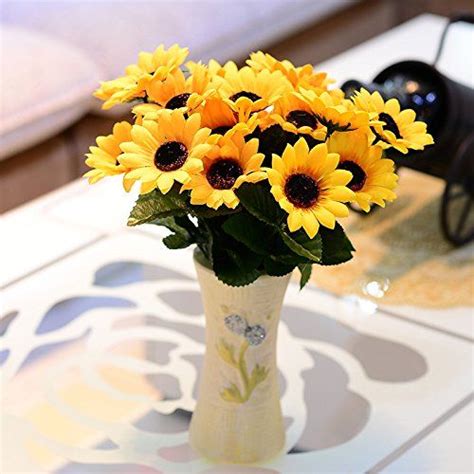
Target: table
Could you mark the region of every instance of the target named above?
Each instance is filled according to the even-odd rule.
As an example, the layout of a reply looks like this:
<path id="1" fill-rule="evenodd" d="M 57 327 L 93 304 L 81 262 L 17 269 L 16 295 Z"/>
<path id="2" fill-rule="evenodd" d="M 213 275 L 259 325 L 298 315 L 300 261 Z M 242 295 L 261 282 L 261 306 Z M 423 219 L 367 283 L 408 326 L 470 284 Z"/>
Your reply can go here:
<path id="1" fill-rule="evenodd" d="M 0 353 L 2 408 L 0 455 L 2 472 L 115 473 L 189 472 L 204 473 L 425 472 L 472 472 L 473 354 L 472 298 L 455 301 L 434 298 L 436 304 L 412 298 L 409 304 L 401 304 L 397 296 L 354 291 L 334 294 L 339 281 L 333 274 L 316 273 L 315 284 L 300 293 L 295 283 L 289 286 L 278 343 L 283 409 L 287 424 L 287 455 L 259 467 L 237 468 L 213 466 L 198 458 L 187 444 L 187 426 L 195 403 L 196 382 L 204 348 L 204 320 L 189 249 L 170 252 L 158 241 L 163 231 L 149 226 L 127 230 L 124 224 L 135 195 L 124 195 L 117 180 L 112 179 L 91 187 L 81 180 L 3 216 L 0 222 L 1 248 Z M 445 20 L 425 14 L 322 65 L 341 80 L 354 76 L 366 81 L 386 65 L 409 56 L 430 61 Z M 452 53 L 444 58 L 440 68 L 450 76 L 474 86 L 472 56 Z M 447 252 L 452 264 L 463 267 L 462 278 L 472 278 L 472 247 Z M 407 193 L 422 187 L 438 194 L 440 185 L 437 179 L 419 187 L 419 179 L 432 179 L 404 172 L 400 181 Z M 472 29 L 457 24 L 448 39 L 446 51 L 457 44 L 472 45 Z M 350 224 L 370 253 L 373 240 L 366 240 L 367 231 L 355 221 Z M 425 264 L 430 255 L 412 265 L 414 272 Z M 396 288 L 398 273 L 390 284 Z M 433 195 L 421 196 L 422 204 Z"/>

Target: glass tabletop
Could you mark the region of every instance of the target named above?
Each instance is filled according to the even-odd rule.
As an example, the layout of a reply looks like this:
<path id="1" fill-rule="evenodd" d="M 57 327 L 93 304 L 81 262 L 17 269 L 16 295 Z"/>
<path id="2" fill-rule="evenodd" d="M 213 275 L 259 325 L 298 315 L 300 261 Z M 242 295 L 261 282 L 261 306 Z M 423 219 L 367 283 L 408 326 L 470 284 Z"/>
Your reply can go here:
<path id="1" fill-rule="evenodd" d="M 291 284 L 285 302 L 278 338 L 278 360 L 283 410 L 287 429 L 286 454 L 261 466 L 241 467 L 215 466 L 198 457 L 189 446 L 187 430 L 197 395 L 197 382 L 203 357 L 205 332 L 203 312 L 190 251 L 166 251 L 154 234 L 132 230 L 107 236 L 12 285 L 3 292 L 5 308 L 0 327 L 1 340 L 3 465 L 4 472 L 115 473 L 164 472 L 266 472 L 366 471 L 379 464 L 447 410 L 469 397 L 472 386 L 471 362 L 472 343 L 438 328 L 422 326 L 419 322 L 393 316 L 370 301 L 356 296 L 340 297 L 310 286 L 300 293 L 297 284 Z"/>

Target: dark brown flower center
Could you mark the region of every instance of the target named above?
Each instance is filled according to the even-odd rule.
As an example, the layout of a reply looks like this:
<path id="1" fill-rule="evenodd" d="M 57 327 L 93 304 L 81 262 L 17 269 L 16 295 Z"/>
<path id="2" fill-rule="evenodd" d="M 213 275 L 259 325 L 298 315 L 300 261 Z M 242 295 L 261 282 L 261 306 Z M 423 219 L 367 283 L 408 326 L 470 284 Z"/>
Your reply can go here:
<path id="1" fill-rule="evenodd" d="M 187 103 L 188 98 L 189 100 L 190 94 L 188 93 L 182 93 L 171 98 L 166 104 L 165 108 L 168 109 L 177 109 L 182 107 L 186 107 Z"/>
<path id="2" fill-rule="evenodd" d="M 317 128 L 317 119 L 313 114 L 303 110 L 293 110 L 286 115 L 286 120 L 291 123 L 295 125 L 296 127 L 300 127 L 307 126 L 313 129 Z"/>
<path id="3" fill-rule="evenodd" d="M 244 97 L 248 98 L 249 99 L 253 102 L 257 101 L 258 100 L 262 98 L 258 95 L 252 92 L 246 91 L 241 91 L 231 96 L 230 99 L 231 101 L 236 102 L 239 98 Z"/>
<path id="4" fill-rule="evenodd" d="M 169 141 L 161 145 L 156 151 L 154 159 L 155 166 L 160 170 L 166 172 L 173 171 L 181 168 L 186 161 L 188 154 L 187 148 L 183 143 L 175 141 Z"/>
<path id="5" fill-rule="evenodd" d="M 383 112 L 379 114 L 379 120 L 385 122 L 385 124 L 383 128 L 390 131 L 398 138 L 402 138 L 397 124 L 393 118 L 388 114 L 384 112 Z"/>
<path id="6" fill-rule="evenodd" d="M 212 128 L 212 133 L 214 134 L 218 134 L 223 135 L 233 127 L 230 126 L 220 126 L 213 129 Z"/>
<path id="7" fill-rule="evenodd" d="M 367 176 L 364 170 L 356 163 L 352 161 L 349 160 L 341 162 L 338 166 L 338 169 L 342 169 L 351 172 L 353 176 L 351 180 L 347 185 L 352 191 L 356 192 L 361 190 L 366 182 Z"/>
<path id="8" fill-rule="evenodd" d="M 238 177 L 242 175 L 243 171 L 239 163 L 235 160 L 231 158 L 223 158 L 211 164 L 206 174 L 207 179 L 209 183 L 214 189 L 223 190 L 232 188 Z"/>
<path id="9" fill-rule="evenodd" d="M 298 173 L 289 176 L 286 181 L 284 189 L 287 198 L 295 207 L 302 208 L 311 208 L 316 202 L 319 195 L 319 190 L 317 182 L 309 175 Z"/>
<path id="10" fill-rule="evenodd" d="M 383 141 L 385 142 L 384 138 L 380 135 L 374 127 L 370 127 L 370 128 L 372 132 L 375 136 L 374 144 L 375 143 L 377 143 L 379 141 Z"/>

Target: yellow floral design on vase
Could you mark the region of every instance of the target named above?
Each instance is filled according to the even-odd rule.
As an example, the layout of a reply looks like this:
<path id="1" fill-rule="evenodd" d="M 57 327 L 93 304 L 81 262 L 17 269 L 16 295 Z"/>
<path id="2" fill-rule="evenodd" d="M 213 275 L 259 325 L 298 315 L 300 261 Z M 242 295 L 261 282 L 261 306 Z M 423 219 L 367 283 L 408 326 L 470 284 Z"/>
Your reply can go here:
<path id="1" fill-rule="evenodd" d="M 266 334 L 265 329 L 260 325 L 250 326 L 244 318 L 236 314 L 231 314 L 224 319 L 226 327 L 232 332 L 245 338 L 241 344 L 237 356 L 235 347 L 222 339 L 218 345 L 217 350 L 222 360 L 236 370 L 240 378 L 241 389 L 238 384 L 232 382 L 229 386 L 223 389 L 220 393 L 221 398 L 226 401 L 241 404 L 247 402 L 250 398 L 256 387 L 266 379 L 269 372 L 269 369 L 256 363 L 250 374 L 245 357 L 247 350 L 252 346 L 258 346 L 264 341 Z"/>

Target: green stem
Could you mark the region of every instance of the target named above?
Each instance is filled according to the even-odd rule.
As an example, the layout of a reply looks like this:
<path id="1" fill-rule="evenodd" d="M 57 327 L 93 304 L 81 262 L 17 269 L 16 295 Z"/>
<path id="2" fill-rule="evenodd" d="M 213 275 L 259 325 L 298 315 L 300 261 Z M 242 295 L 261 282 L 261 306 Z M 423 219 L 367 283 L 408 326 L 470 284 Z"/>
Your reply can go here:
<path id="1" fill-rule="evenodd" d="M 198 218 L 198 224 L 197 231 L 196 242 L 204 257 L 205 262 L 201 261 L 199 262 L 207 267 L 212 269 L 212 259 L 211 250 L 213 237 L 212 232 L 210 227 L 204 218 Z"/>
<path id="2" fill-rule="evenodd" d="M 246 362 L 245 359 L 245 354 L 250 344 L 246 341 L 242 344 L 239 355 L 239 370 L 242 380 L 244 387 L 244 394 L 245 392 L 244 398 L 246 402 L 250 396 L 249 389 L 249 381 Z"/>

